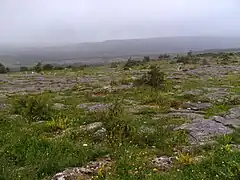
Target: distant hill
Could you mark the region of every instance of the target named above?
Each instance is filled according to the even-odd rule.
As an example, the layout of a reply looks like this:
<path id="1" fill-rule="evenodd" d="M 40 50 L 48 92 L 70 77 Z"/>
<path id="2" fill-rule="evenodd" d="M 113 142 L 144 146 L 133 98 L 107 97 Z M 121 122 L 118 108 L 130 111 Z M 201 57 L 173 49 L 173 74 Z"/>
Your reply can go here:
<path id="1" fill-rule="evenodd" d="M 235 49 L 240 48 L 240 37 L 161 37 L 159 38 L 138 39 L 120 40 L 110 40 L 102 42 L 88 43 L 81 43 L 68 45 L 64 46 L 31 48 L 22 48 L 0 47 L 0 61 L 9 64 L 16 66 L 20 64 L 32 64 L 38 61 L 44 61 L 57 63 L 70 62 L 75 62 L 92 63 L 117 58 L 132 56 L 157 55 L 164 53 L 184 53 L 190 50 L 195 51 L 202 51 L 206 50 L 211 49 L 211 51 L 216 51 L 226 49 Z"/>

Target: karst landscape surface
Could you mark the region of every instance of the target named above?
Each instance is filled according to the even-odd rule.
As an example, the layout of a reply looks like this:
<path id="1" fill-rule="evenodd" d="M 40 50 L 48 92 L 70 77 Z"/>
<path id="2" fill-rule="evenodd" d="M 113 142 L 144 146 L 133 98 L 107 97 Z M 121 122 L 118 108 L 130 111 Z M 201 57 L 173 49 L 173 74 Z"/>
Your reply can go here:
<path id="1" fill-rule="evenodd" d="M 45 70 L 33 71 L 11 72 L 0 75 L 0 179 L 5 180 L 43 179 L 48 180 L 100 180 L 104 179 L 113 180 L 189 180 L 240 179 L 240 53 L 221 53 L 189 54 L 185 56 L 173 58 L 163 56 L 156 60 L 149 57 L 137 61 L 130 58 L 125 62 L 117 62 L 100 66 L 89 66 L 78 68 L 67 68 L 60 70 Z"/>

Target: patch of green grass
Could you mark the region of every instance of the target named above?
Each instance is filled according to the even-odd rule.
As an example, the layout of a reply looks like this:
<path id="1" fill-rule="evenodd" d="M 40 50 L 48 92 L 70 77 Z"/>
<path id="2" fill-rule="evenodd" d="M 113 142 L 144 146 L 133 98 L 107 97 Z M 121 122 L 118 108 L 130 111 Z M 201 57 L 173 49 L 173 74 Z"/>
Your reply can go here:
<path id="1" fill-rule="evenodd" d="M 33 95 L 35 96 L 30 96 L 16 97 L 13 102 L 12 105 L 12 113 L 20 115 L 28 120 L 29 122 L 40 121 L 50 120 L 51 119 L 53 110 L 51 108 L 51 103 L 48 96 L 40 95 Z"/>
<path id="2" fill-rule="evenodd" d="M 226 104 L 214 104 L 212 107 L 207 110 L 206 117 L 208 117 L 218 115 L 223 114 L 229 110 L 230 108 L 230 106 Z"/>
<path id="3" fill-rule="evenodd" d="M 179 169 L 164 177 L 163 175 L 163 179 L 173 179 L 186 180 L 190 179 L 194 180 L 205 179 L 218 179 L 223 180 L 227 179 L 232 180 L 236 180 L 240 178 L 240 152 L 238 151 L 229 151 L 223 148 L 219 149 L 216 149 L 211 155 L 201 162 L 197 164 L 188 166 L 184 166 L 186 167 Z"/>
<path id="4" fill-rule="evenodd" d="M 0 179 L 41 179 L 47 176 L 50 176 L 55 173 L 67 167 L 80 166 L 107 150 L 103 148 L 97 150 L 94 145 L 90 142 L 79 142 L 64 138 L 58 141 L 53 140 L 49 140 L 39 134 L 39 132 L 35 130 L 30 130 L 25 128 L 25 124 L 20 124 L 15 121 L 11 122 L 1 119 L 1 125 L 0 129 L 1 135 L 0 142 L 1 146 L 0 151 L 0 166 L 2 167 L 0 171 Z M 83 143 L 87 143 L 89 147 L 83 147 Z"/>

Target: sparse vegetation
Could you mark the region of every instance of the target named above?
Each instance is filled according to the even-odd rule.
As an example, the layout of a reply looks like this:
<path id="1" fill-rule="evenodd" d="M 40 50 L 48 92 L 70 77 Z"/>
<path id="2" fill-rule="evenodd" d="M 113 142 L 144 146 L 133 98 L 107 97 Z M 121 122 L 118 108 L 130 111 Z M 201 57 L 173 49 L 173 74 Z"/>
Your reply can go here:
<path id="1" fill-rule="evenodd" d="M 240 106 L 239 95 L 239 61 L 226 62 L 232 66 L 224 66 L 217 62 L 223 59 L 222 54 L 192 54 L 182 57 L 178 57 L 183 64 L 184 71 L 177 69 L 178 64 L 171 63 L 167 56 L 163 55 L 157 60 L 145 58 L 145 60 L 135 61 L 130 58 L 123 67 L 129 70 L 123 71 L 122 66 L 108 64 L 81 68 L 76 65 L 63 70 L 66 66 L 58 66 L 62 69 L 57 71 L 55 66 L 38 64 L 34 69 L 42 74 L 34 73 L 8 73 L 0 83 L 0 180 L 43 179 L 50 180 L 56 174 L 67 168 L 70 172 L 71 168 L 75 167 L 80 169 L 67 174 L 81 179 L 138 180 L 162 180 L 177 179 L 182 180 L 217 179 L 221 180 L 230 179 L 234 180 L 239 179 L 240 156 L 239 149 L 240 137 L 239 128 Z M 235 54 L 226 55 L 232 58 L 240 58 Z M 75 175 L 78 170 L 85 171 L 81 174 Z M 27 71 L 26 67 L 21 70 Z M 212 66 L 204 66 L 208 64 Z"/>
<path id="2" fill-rule="evenodd" d="M 30 96 L 16 97 L 12 105 L 12 112 L 15 114 L 20 115 L 24 118 L 31 122 L 42 121 L 50 120 L 52 111 L 51 110 L 50 104 L 48 104 L 48 99 L 47 95 L 46 97 L 39 95 L 41 96 Z"/>
<path id="3" fill-rule="evenodd" d="M 43 65 L 42 69 L 46 71 L 47 69 L 47 71 L 52 70 L 53 70 L 54 66 L 53 68 L 53 65 L 49 64 L 44 64 L 46 65 Z"/>

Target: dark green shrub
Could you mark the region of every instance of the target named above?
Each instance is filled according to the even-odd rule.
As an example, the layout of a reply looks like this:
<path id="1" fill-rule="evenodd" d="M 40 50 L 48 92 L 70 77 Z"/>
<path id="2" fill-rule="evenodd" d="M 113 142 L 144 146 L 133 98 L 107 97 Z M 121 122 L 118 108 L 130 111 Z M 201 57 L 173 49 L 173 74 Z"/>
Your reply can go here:
<path id="1" fill-rule="evenodd" d="M 188 56 L 192 56 L 192 51 L 190 50 L 187 54 Z"/>
<path id="2" fill-rule="evenodd" d="M 121 146 L 121 144 L 126 143 L 127 143 L 133 139 L 134 139 L 135 131 L 135 127 L 134 127 L 132 119 L 128 119 L 130 118 L 124 113 L 124 110 L 122 106 L 121 105 L 122 103 L 118 101 L 117 101 L 106 111 L 102 113 L 98 114 L 97 113 L 97 118 L 104 123 L 104 127 L 106 128 L 107 132 L 107 140 L 111 145 L 116 146 Z"/>
<path id="3" fill-rule="evenodd" d="M 200 61 L 200 58 L 196 56 L 189 55 L 187 56 L 179 56 L 177 59 L 177 63 L 190 64 L 195 64 Z"/>
<path id="4" fill-rule="evenodd" d="M 28 71 L 29 70 L 28 67 L 23 66 L 21 67 L 20 68 L 20 72 Z"/>
<path id="5" fill-rule="evenodd" d="M 186 64 L 190 62 L 190 57 L 188 56 L 181 56 L 177 57 L 177 63 L 181 63 Z"/>
<path id="6" fill-rule="evenodd" d="M 10 72 L 10 68 L 6 67 L 6 72 Z"/>
<path id="7" fill-rule="evenodd" d="M 52 69 L 57 70 L 63 70 L 65 68 L 61 66 L 57 66 Z"/>
<path id="8" fill-rule="evenodd" d="M 209 65 L 208 61 L 205 59 L 203 59 L 202 64 L 203 65 Z"/>
<path id="9" fill-rule="evenodd" d="M 110 64 L 110 68 L 116 68 L 121 64 L 118 62 L 114 62 Z"/>
<path id="10" fill-rule="evenodd" d="M 8 71 L 8 70 L 4 65 L 0 63 L 0 73 L 7 73 Z"/>
<path id="11" fill-rule="evenodd" d="M 170 58 L 170 55 L 166 54 L 162 54 L 160 55 L 159 55 L 158 59 L 161 60 L 162 59 L 166 59 Z"/>
<path id="12" fill-rule="evenodd" d="M 144 62 L 149 62 L 150 61 L 150 57 L 148 56 L 144 56 L 143 61 Z"/>
<path id="13" fill-rule="evenodd" d="M 38 62 L 36 66 L 33 67 L 33 70 L 38 73 L 40 73 L 41 72 L 43 68 L 42 67 L 42 63 Z"/>
<path id="14" fill-rule="evenodd" d="M 133 58 L 129 58 L 127 62 L 124 66 L 124 70 L 127 70 L 132 67 L 135 66 L 143 65 L 145 63 L 143 61 L 133 60 L 131 59 Z"/>
<path id="15" fill-rule="evenodd" d="M 47 70 L 53 70 L 54 66 L 50 64 L 47 64 L 43 65 L 42 69 L 45 70 L 49 71 Z"/>
<path id="16" fill-rule="evenodd" d="M 151 86 L 155 88 L 164 88 L 165 82 L 166 82 L 165 79 L 165 74 L 163 72 L 162 73 L 158 67 L 152 67 L 150 71 L 146 74 L 141 77 L 141 78 L 136 80 L 135 84 L 138 85 L 147 85 Z"/>

